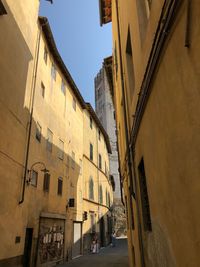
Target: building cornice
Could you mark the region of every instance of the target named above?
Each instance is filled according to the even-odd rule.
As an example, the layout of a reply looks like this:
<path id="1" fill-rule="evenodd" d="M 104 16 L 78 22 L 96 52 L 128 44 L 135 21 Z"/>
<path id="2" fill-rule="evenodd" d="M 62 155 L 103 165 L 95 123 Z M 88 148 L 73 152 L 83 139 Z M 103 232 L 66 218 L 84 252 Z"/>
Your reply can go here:
<path id="1" fill-rule="evenodd" d="M 58 51 L 48 20 L 46 17 L 39 17 L 38 19 L 40 27 L 44 37 L 49 50 L 51 53 L 55 62 L 59 68 L 66 80 L 69 84 L 70 85 L 82 108 L 88 110 L 88 111 L 101 131 L 105 139 L 106 144 L 108 152 L 108 153 L 112 153 L 108 135 L 107 134 L 96 114 L 93 109 L 90 103 L 86 103 L 83 98 L 71 75 L 70 74 Z"/>

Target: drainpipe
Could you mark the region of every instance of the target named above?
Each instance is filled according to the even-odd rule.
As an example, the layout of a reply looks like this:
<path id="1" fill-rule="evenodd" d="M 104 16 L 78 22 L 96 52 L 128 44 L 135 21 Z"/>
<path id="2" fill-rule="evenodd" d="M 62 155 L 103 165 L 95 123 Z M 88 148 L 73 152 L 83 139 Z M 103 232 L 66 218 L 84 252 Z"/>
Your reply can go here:
<path id="1" fill-rule="evenodd" d="M 160 57 L 168 37 L 169 33 L 174 21 L 179 8 L 182 3 L 182 0 L 174 0 L 168 1 L 166 0 L 163 6 L 162 12 L 160 18 L 151 51 L 144 76 L 141 88 L 141 92 L 140 97 L 137 104 L 133 126 L 131 132 L 131 138 L 130 147 L 135 147 L 136 140 L 140 125 L 148 99 L 151 93 L 151 83 L 154 77 L 154 74 L 159 63 Z M 188 5 L 188 10 L 190 7 Z"/>
<path id="2" fill-rule="evenodd" d="M 25 164 L 23 178 L 23 182 L 22 193 L 21 198 L 19 202 L 19 205 L 23 203 L 24 201 L 25 190 L 26 184 L 26 177 L 28 169 L 28 165 L 30 146 L 31 135 L 33 116 L 34 102 L 35 98 L 36 82 L 38 68 L 39 52 L 41 36 L 42 27 L 48 23 L 46 21 L 38 30 L 38 35 L 36 48 L 35 53 L 35 62 L 33 70 L 33 74 L 31 92 L 31 104 L 30 102 L 31 108 L 29 109 L 31 109 L 28 126 L 28 134 L 26 148 Z"/>
<path id="3" fill-rule="evenodd" d="M 141 261 L 142 267 L 145 267 L 144 252 L 142 237 L 141 221 L 140 217 L 139 208 L 139 202 L 137 189 L 136 184 L 137 186 L 136 179 L 136 172 L 134 168 L 134 176 L 132 171 L 132 167 L 134 167 L 133 161 L 133 157 L 131 149 L 131 147 L 129 147 L 129 142 L 128 129 L 129 131 L 128 124 L 128 119 L 126 107 L 125 94 L 124 77 L 123 70 L 122 57 L 121 38 L 120 31 L 119 12 L 119 5 L 118 0 L 115 0 L 116 2 L 117 25 L 118 35 L 119 55 L 120 57 L 120 70 L 121 80 L 122 96 L 123 104 L 125 131 L 126 147 L 128 159 L 128 166 L 129 174 L 131 182 L 131 186 L 133 186 L 133 181 L 134 179 L 135 187 L 135 197 L 137 209 L 138 229 L 139 244 L 141 255 Z M 131 200 L 131 208 L 133 212 L 132 202 L 132 198 Z"/>

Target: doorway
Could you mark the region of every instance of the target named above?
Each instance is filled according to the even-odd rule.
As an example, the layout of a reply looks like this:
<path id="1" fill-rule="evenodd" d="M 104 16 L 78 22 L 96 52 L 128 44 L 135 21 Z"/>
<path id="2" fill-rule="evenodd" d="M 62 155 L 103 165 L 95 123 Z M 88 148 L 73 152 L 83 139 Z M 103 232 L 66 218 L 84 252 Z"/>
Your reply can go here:
<path id="1" fill-rule="evenodd" d="M 33 228 L 26 228 L 25 242 L 24 249 L 23 263 L 23 267 L 30 267 L 31 257 L 32 242 L 33 232 Z"/>
<path id="2" fill-rule="evenodd" d="M 103 247 L 105 246 L 105 230 L 104 219 L 103 216 L 100 220 L 100 246 Z"/>
<path id="3" fill-rule="evenodd" d="M 72 257 L 73 259 L 81 255 L 82 255 L 82 223 L 80 222 L 74 222 L 73 227 L 73 240 L 72 253 Z"/>

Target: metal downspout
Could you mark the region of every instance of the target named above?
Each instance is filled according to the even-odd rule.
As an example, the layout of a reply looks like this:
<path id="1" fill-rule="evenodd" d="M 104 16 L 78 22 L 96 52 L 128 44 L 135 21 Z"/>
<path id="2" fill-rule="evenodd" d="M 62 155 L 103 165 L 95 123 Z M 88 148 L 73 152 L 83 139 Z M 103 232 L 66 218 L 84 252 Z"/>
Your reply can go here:
<path id="1" fill-rule="evenodd" d="M 23 178 L 23 182 L 22 193 L 21 198 L 19 202 L 19 205 L 23 203 L 24 201 L 25 190 L 26 182 L 26 177 L 27 173 L 29 156 L 30 144 L 31 135 L 33 116 L 34 102 L 35 98 L 36 82 L 38 68 L 39 52 L 41 36 L 42 27 L 48 22 L 45 23 L 39 27 L 38 32 L 38 36 L 35 54 L 36 61 L 35 62 L 33 71 L 32 88 L 31 93 L 32 93 L 30 118 L 29 117 L 28 129 L 28 133 L 26 151 L 25 164 Z"/>

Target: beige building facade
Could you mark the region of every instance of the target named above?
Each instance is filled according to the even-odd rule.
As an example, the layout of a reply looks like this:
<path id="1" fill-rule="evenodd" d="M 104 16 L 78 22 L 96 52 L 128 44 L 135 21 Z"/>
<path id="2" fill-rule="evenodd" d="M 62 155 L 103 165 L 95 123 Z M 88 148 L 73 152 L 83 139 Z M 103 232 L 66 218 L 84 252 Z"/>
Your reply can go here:
<path id="1" fill-rule="evenodd" d="M 102 241 L 101 245 L 107 244 L 111 230 L 111 216 L 110 209 L 113 197 L 112 186 L 109 176 L 108 154 L 111 150 L 107 134 L 95 114 L 91 106 L 85 102 L 60 56 L 58 51 L 47 19 L 42 17 L 38 18 L 39 1 L 25 1 L 15 4 L 11 1 L 0 1 L 0 21 L 4 24 L 1 28 L 0 46 L 3 55 L 0 60 L 1 72 L 0 76 L 1 84 L 0 100 L 1 118 L 0 166 L 0 194 L 1 198 L 0 213 L 0 232 L 1 236 L 0 255 L 0 266 L 51 266 L 69 260 L 89 251 L 94 234 Z M 93 146 L 93 160 L 90 159 L 90 142 Z M 94 215 L 95 220 L 91 219 L 90 214 Z M 90 182 L 93 181 L 93 192 Z M 92 122 L 93 129 L 89 128 Z"/>
<path id="2" fill-rule="evenodd" d="M 0 144 L 0 197 L 1 201 L 0 208 L 0 231 L 1 235 L 0 254 L 0 266 L 18 266 L 22 260 L 22 256 L 24 252 L 25 231 L 27 224 L 27 204 L 23 205 L 18 204 L 21 200 L 24 171 L 27 140 L 27 128 L 29 128 L 31 105 L 30 100 L 33 88 L 32 79 L 34 70 L 34 56 L 36 48 L 37 32 L 37 21 L 38 17 L 39 1 L 32 1 L 26 0 L 24 1 L 0 0 L 0 47 L 1 51 L 0 64 L 1 73 L 0 74 L 0 121 L 2 126 L 0 132 L 1 139 Z"/>
<path id="3" fill-rule="evenodd" d="M 198 180 L 199 166 L 199 116 L 200 112 L 199 105 L 199 40 L 200 36 L 199 17 L 199 1 L 180 1 L 176 0 L 162 1 L 101 0 L 100 5 L 100 16 L 102 25 L 110 22 L 112 13 L 113 45 L 113 67 L 114 99 L 116 112 L 121 178 L 124 190 L 128 224 L 128 235 L 130 266 L 139 266 L 154 267 L 159 266 L 182 267 L 199 265 L 199 243 L 200 233 L 199 229 L 200 217 L 198 206 L 199 200 L 198 188 L 200 184 Z"/>

